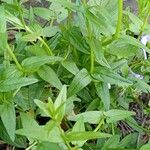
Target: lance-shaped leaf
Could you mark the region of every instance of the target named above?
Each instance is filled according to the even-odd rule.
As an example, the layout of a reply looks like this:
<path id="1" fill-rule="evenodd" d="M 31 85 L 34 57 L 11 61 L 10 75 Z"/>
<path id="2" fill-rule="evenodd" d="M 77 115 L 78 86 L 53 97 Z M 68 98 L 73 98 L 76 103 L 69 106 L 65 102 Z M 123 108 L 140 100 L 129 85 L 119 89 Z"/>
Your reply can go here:
<path id="1" fill-rule="evenodd" d="M 38 80 L 34 78 L 29 78 L 21 77 L 17 78 L 13 77 L 14 78 L 9 78 L 5 80 L 1 80 L 0 83 L 0 92 L 7 92 L 20 88 L 24 86 L 30 85 L 35 83 L 39 81 Z"/>
<path id="2" fill-rule="evenodd" d="M 15 109 L 13 103 L 8 103 L 10 104 L 4 104 L 3 107 L 3 112 L 1 114 L 1 118 L 4 125 L 9 136 L 12 141 L 16 140 L 15 139 L 15 135 L 16 123 L 16 118 Z"/>
<path id="3" fill-rule="evenodd" d="M 109 110 L 110 104 L 110 97 L 108 85 L 107 83 L 96 83 L 95 85 L 98 96 L 100 97 L 104 105 L 105 110 Z"/>
<path id="4" fill-rule="evenodd" d="M 45 65 L 43 64 L 51 63 L 55 63 L 56 61 L 60 61 L 63 59 L 61 57 L 53 56 L 32 56 L 34 57 L 25 58 L 27 59 L 23 60 L 21 64 L 22 64 L 23 68 L 27 71 L 32 71 L 32 72 L 38 69 L 39 67 Z"/>
<path id="5" fill-rule="evenodd" d="M 0 51 L 3 51 L 7 49 L 7 39 L 6 24 L 5 11 L 4 6 L 0 6 L 0 38 L 1 36 L 0 43 Z"/>
<path id="6" fill-rule="evenodd" d="M 84 120 L 82 116 L 77 120 L 77 121 L 73 127 L 72 132 L 81 132 L 85 131 Z M 72 144 L 79 146 L 77 147 L 82 147 L 83 145 L 86 141 L 86 140 L 82 141 L 72 141 Z"/>
<path id="7" fill-rule="evenodd" d="M 92 76 L 93 76 L 94 79 L 104 82 L 117 85 L 120 86 L 127 86 L 132 85 L 132 81 L 131 81 L 127 79 L 126 79 L 113 71 L 110 69 L 102 67 L 97 67 L 95 71 Z"/>
<path id="8" fill-rule="evenodd" d="M 135 112 L 123 110 L 122 110 L 113 109 L 108 111 L 104 114 L 109 118 L 107 118 L 107 122 L 109 123 L 116 122 L 120 120 L 122 120 L 129 117 L 136 114 L 135 113 Z"/>
<path id="9" fill-rule="evenodd" d="M 68 91 L 68 97 L 72 96 L 77 93 L 85 87 L 91 82 L 91 78 L 87 70 L 86 69 L 82 69 L 81 71 L 77 73 L 70 85 Z"/>
<path id="10" fill-rule="evenodd" d="M 68 119 L 73 121 L 77 121 L 80 117 L 82 117 L 84 122 L 92 124 L 98 124 L 100 121 L 104 116 L 103 112 L 101 111 L 86 111 L 88 112 L 81 113 L 73 116 L 69 116 Z"/>
<path id="11" fill-rule="evenodd" d="M 75 75 L 79 72 L 79 70 L 75 62 L 71 61 L 63 61 L 62 64 L 64 68 L 65 68 L 70 72 Z"/>
<path id="12" fill-rule="evenodd" d="M 97 132 L 88 131 L 86 132 L 70 132 L 65 135 L 67 141 L 79 141 L 88 140 L 100 138 L 107 138 L 112 136 L 110 134 Z"/>
<path id="13" fill-rule="evenodd" d="M 49 83 L 53 86 L 60 90 L 61 90 L 62 86 L 62 84 L 60 80 L 57 75 L 51 67 L 44 65 L 46 66 L 43 66 L 37 71 L 39 76 L 44 80 Z"/>
<path id="14" fill-rule="evenodd" d="M 66 105 L 67 93 L 67 89 L 66 85 L 64 85 L 61 90 L 59 94 L 54 103 L 55 113 L 55 118 L 57 121 L 61 121 L 63 118 L 65 114 Z"/>

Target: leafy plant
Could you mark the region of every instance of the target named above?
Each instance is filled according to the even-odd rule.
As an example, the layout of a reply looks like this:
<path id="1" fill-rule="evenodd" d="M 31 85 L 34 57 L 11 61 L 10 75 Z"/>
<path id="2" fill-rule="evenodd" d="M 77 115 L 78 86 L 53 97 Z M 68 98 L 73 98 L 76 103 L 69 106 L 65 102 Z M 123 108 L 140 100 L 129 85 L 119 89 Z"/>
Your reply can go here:
<path id="1" fill-rule="evenodd" d="M 149 0 L 137 0 L 139 11 L 137 15 L 133 14 L 128 8 L 123 8 L 123 0 L 77 0 L 73 1 L 69 0 L 46 0 L 49 7 L 26 7 L 26 1 L 8 0 L 2 0 L 0 6 L 0 111 L 0 140 L 12 146 L 13 150 L 21 148 L 28 150 L 47 150 L 51 149 L 62 150 L 91 150 L 100 149 L 104 150 L 111 149 L 149 149 L 149 134 L 150 134 L 148 121 L 149 113 L 149 99 L 143 98 L 142 95 L 150 92 L 149 80 L 150 66 L 149 57 L 150 49 L 141 43 L 140 39 L 142 35 L 150 33 L 150 26 L 148 22 L 150 6 Z M 149 59 L 144 59 L 143 52 L 143 48 L 147 53 Z"/>

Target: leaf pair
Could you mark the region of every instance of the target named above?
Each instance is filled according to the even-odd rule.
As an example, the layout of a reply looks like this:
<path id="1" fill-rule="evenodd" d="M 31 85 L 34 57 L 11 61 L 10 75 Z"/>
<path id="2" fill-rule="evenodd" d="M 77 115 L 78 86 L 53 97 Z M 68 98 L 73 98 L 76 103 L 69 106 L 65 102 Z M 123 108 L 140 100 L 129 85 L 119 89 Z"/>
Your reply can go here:
<path id="1" fill-rule="evenodd" d="M 76 121 L 81 117 L 83 117 L 83 121 L 86 122 L 90 123 L 91 124 L 98 124 L 102 118 L 106 118 L 106 122 L 108 123 L 112 123 L 116 122 L 120 120 L 122 120 L 129 117 L 133 115 L 135 115 L 135 113 L 130 111 L 121 110 L 117 109 L 113 109 L 105 112 L 101 111 L 89 111 L 79 114 L 73 116 L 69 116 L 68 119 L 71 120 Z"/>

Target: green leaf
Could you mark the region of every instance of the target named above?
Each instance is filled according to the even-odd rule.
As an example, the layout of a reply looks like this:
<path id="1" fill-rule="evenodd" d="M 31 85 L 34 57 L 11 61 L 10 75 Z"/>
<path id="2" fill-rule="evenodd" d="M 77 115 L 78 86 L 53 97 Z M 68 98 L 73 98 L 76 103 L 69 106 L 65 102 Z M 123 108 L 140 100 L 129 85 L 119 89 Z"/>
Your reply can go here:
<path id="1" fill-rule="evenodd" d="M 22 76 L 23 74 L 23 72 L 19 70 L 18 69 L 15 65 L 10 65 L 12 66 L 9 66 L 3 70 L 1 80 L 3 80 L 11 78 L 18 78 Z"/>
<path id="2" fill-rule="evenodd" d="M 149 150 L 150 148 L 150 143 L 149 143 L 147 144 L 146 144 L 139 149 L 141 150 Z"/>
<path id="3" fill-rule="evenodd" d="M 74 63 L 76 62 L 70 61 L 63 61 L 62 64 L 64 68 L 65 68 L 74 75 L 76 75 L 79 71 L 79 70 L 76 64 Z"/>
<path id="4" fill-rule="evenodd" d="M 120 135 L 115 135 L 111 137 L 106 141 L 108 142 L 105 142 L 103 147 L 102 150 L 106 150 L 109 149 L 107 150 L 112 149 L 117 149 L 118 145 L 120 141 Z"/>
<path id="5" fill-rule="evenodd" d="M 54 2 L 60 4 L 65 7 L 71 9 L 72 10 L 79 11 L 81 10 L 77 8 L 79 7 L 75 4 L 71 2 L 69 2 L 66 0 L 49 0 L 47 1 Z"/>
<path id="6" fill-rule="evenodd" d="M 63 150 L 63 148 L 59 146 L 60 144 L 53 143 L 49 142 L 42 142 L 38 144 L 36 149 L 39 150 L 46 150 L 50 149 L 55 150 Z"/>
<path id="7" fill-rule="evenodd" d="M 73 97 L 69 97 L 66 102 L 66 106 L 67 106 L 65 110 L 65 115 L 68 116 L 73 112 L 75 104 L 73 103 L 77 101 L 78 102 L 82 101 L 81 100 L 75 96 L 71 96 Z"/>
<path id="8" fill-rule="evenodd" d="M 7 49 L 7 39 L 6 24 L 5 11 L 4 6 L 0 6 L 0 38 L 1 36 L 0 45 L 0 51 L 3 51 Z"/>
<path id="9" fill-rule="evenodd" d="M 31 46 L 26 46 L 25 49 L 27 52 L 30 52 L 34 55 L 39 56 L 43 56 L 47 55 L 47 52 L 46 52 L 45 48 L 38 45 L 29 45 Z"/>
<path id="10" fill-rule="evenodd" d="M 33 42 L 37 40 L 38 38 L 42 36 L 42 32 L 40 31 L 36 32 L 34 32 L 23 36 L 21 39 L 23 41 L 28 41 Z"/>
<path id="11" fill-rule="evenodd" d="M 112 136 L 109 134 L 97 132 L 88 131 L 86 132 L 70 132 L 65 135 L 66 140 L 69 141 L 79 141 L 88 140 L 100 138 L 107 138 Z"/>
<path id="12" fill-rule="evenodd" d="M 139 90 L 140 91 L 144 91 L 142 92 L 149 93 L 150 91 L 150 85 L 148 84 L 143 80 L 138 79 L 136 78 L 132 78 L 134 83 L 133 86 Z"/>
<path id="13" fill-rule="evenodd" d="M 33 130 L 33 128 L 25 128 L 16 130 L 16 134 L 26 136 L 27 138 L 31 138 L 36 139 L 42 141 L 48 141 L 47 136 L 48 138 L 47 132 L 43 129 L 45 128 L 39 127 L 37 128 L 36 126 Z"/>
<path id="14" fill-rule="evenodd" d="M 135 145 L 137 141 L 136 141 L 138 136 L 138 132 L 133 133 L 129 134 L 122 139 L 118 145 L 118 148 L 124 148 L 131 147 L 134 143 Z"/>
<path id="15" fill-rule="evenodd" d="M 91 102 L 88 106 L 86 110 L 86 111 L 90 111 L 94 110 L 98 108 L 100 104 L 100 102 L 99 98 L 97 98 L 91 101 Z"/>
<path id="16" fill-rule="evenodd" d="M 35 104 L 45 113 L 43 114 L 47 116 L 50 117 L 48 116 L 52 117 L 51 114 L 51 113 L 48 109 L 47 104 L 39 100 L 34 100 Z"/>
<path id="17" fill-rule="evenodd" d="M 107 83 L 96 83 L 95 85 L 98 96 L 100 97 L 104 105 L 104 107 L 106 111 L 109 110 L 110 106 L 110 97 L 108 85 Z"/>
<path id="18" fill-rule="evenodd" d="M 141 18 L 139 18 L 135 15 L 129 11 L 124 11 L 124 14 L 129 16 L 130 20 L 132 21 L 129 25 L 129 27 L 130 31 L 134 32 L 136 34 L 140 34 L 141 29 L 143 24 L 142 20 L 139 19 Z"/>
<path id="19" fill-rule="evenodd" d="M 60 29 L 56 26 L 49 26 L 47 27 L 46 27 L 42 29 L 42 33 L 43 37 L 50 37 L 54 36 L 57 32 L 60 32 Z"/>
<path id="20" fill-rule="evenodd" d="M 39 82 L 34 84 L 21 88 L 15 96 L 14 99 L 15 102 L 18 106 L 19 107 L 23 110 L 25 111 L 33 109 L 37 108 L 36 107 L 36 106 L 34 102 L 34 99 L 40 99 L 44 100 L 48 98 L 48 97 L 52 95 L 52 94 L 49 90 L 49 88 L 44 88 L 45 84 L 44 82 Z"/>
<path id="21" fill-rule="evenodd" d="M 136 120 L 132 117 L 128 117 L 127 119 L 126 117 L 126 123 L 136 131 L 140 133 L 144 131 L 144 128 L 139 125 Z"/>
<path id="22" fill-rule="evenodd" d="M 26 145 L 26 141 L 25 137 L 20 137 L 22 136 L 15 135 L 15 141 L 12 141 L 7 132 L 1 120 L 0 121 L 0 136 L 1 140 L 2 140 L 11 145 L 19 148 L 24 148 L 28 145 Z"/>
<path id="23" fill-rule="evenodd" d="M 81 71 L 77 73 L 70 85 L 68 91 L 68 97 L 72 96 L 77 93 L 85 87 L 91 82 L 91 78 L 87 70 L 86 69 L 82 69 Z"/>
<path id="24" fill-rule="evenodd" d="M 62 88 L 62 84 L 57 75 L 51 67 L 45 65 L 41 67 L 37 72 L 40 77 L 47 82 L 51 84 L 53 84 L 51 85 L 57 88 L 57 89 L 61 89 Z"/>
<path id="25" fill-rule="evenodd" d="M 6 16 L 6 20 L 13 25 L 19 28 L 20 29 L 24 29 L 24 26 L 20 20 L 21 19 L 19 19 L 9 12 L 7 10 L 5 13 Z"/>
<path id="26" fill-rule="evenodd" d="M 27 128 L 25 129 L 30 128 L 30 129 L 33 128 L 34 129 L 39 127 L 38 123 L 34 120 L 33 116 L 32 116 L 29 114 L 25 113 L 21 113 L 21 120 L 23 128 Z"/>
<path id="27" fill-rule="evenodd" d="M 49 97 L 48 99 L 48 103 L 43 103 L 42 101 L 38 100 L 34 100 L 34 101 L 39 108 L 44 112 L 44 115 L 48 116 L 49 118 L 49 115 L 52 119 L 55 112 L 55 110 L 53 102 Z"/>
<path id="28" fill-rule="evenodd" d="M 68 32 L 66 33 L 69 39 L 69 41 L 74 47 L 75 48 L 79 51 L 83 52 L 83 53 L 87 54 L 91 53 L 89 51 L 89 47 L 81 33 L 79 29 L 80 28 L 74 27 L 72 28 L 66 31 Z"/>
<path id="29" fill-rule="evenodd" d="M 34 119 L 30 116 L 25 115 L 25 117 L 24 115 L 22 119 L 23 123 L 22 121 L 23 125 L 23 128 L 16 131 L 16 134 L 22 135 L 28 137 L 26 138 L 31 138 L 42 141 L 47 141 L 51 142 L 58 143 L 62 142 L 62 139 L 60 135 L 60 132 L 57 126 L 56 127 L 56 123 L 52 121 L 47 124 L 44 126 L 39 126 Z M 30 120 L 29 121 L 29 123 L 26 119 L 25 121 L 25 118 Z M 47 128 L 47 125 L 52 127 Z M 52 123 L 51 125 L 49 124 Z"/>
<path id="30" fill-rule="evenodd" d="M 77 121 L 73 127 L 72 130 L 72 132 L 81 132 L 85 131 L 84 120 L 82 116 L 77 120 Z M 86 141 L 87 140 L 83 141 L 73 141 L 72 143 L 73 145 L 77 145 L 78 147 L 82 147 L 83 145 Z"/>
<path id="31" fill-rule="evenodd" d="M 3 111 L 4 105 L 0 105 L 0 117 Z"/>
<path id="32" fill-rule="evenodd" d="M 33 8 L 34 7 L 30 6 L 28 17 L 29 17 L 29 24 L 31 25 L 35 23 L 35 18 L 33 10 Z"/>
<path id="33" fill-rule="evenodd" d="M 56 111 L 55 113 L 55 117 L 57 121 L 61 121 L 63 118 L 65 114 L 66 105 L 67 95 L 67 89 L 66 85 L 63 85 L 61 90 L 59 94 L 54 103 L 54 107 Z"/>
<path id="34" fill-rule="evenodd" d="M 130 44 L 139 48 L 145 49 L 146 52 L 150 53 L 150 49 L 144 45 L 138 40 L 132 37 L 127 35 L 123 35 L 121 38 L 124 42 Z"/>
<path id="35" fill-rule="evenodd" d="M 69 116 L 68 119 L 72 121 L 77 121 L 82 115 L 84 122 L 86 122 L 92 124 L 98 124 L 103 117 L 104 116 L 102 111 L 86 111 L 88 112 L 81 113 L 73 116 Z"/>
<path id="36" fill-rule="evenodd" d="M 57 61 L 61 61 L 63 59 L 61 57 L 53 56 L 33 56 L 28 58 L 27 58 L 23 60 L 21 64 L 22 64 L 22 65 L 25 70 L 30 72 L 31 70 L 31 72 L 37 70 L 39 67 L 44 65 L 45 64 L 49 63 L 53 63 Z"/>
<path id="37" fill-rule="evenodd" d="M 110 66 L 107 61 L 104 55 L 104 51 L 100 42 L 101 41 L 94 39 L 96 40 L 89 41 L 91 48 L 94 52 L 96 61 L 101 65 L 106 67 L 110 68 Z"/>
<path id="38" fill-rule="evenodd" d="M 63 6 L 61 2 L 60 4 L 55 1 L 56 2 L 52 2 L 50 6 L 50 10 L 52 10 L 55 16 L 53 17 L 57 18 L 57 22 L 59 23 L 64 20 L 68 17 L 68 10 L 64 7 Z"/>
<path id="39" fill-rule="evenodd" d="M 111 31 L 112 30 L 111 27 L 112 29 L 111 25 L 109 25 L 106 21 L 106 20 L 103 16 L 99 14 L 97 16 L 96 12 L 95 15 L 91 10 L 86 8 L 85 10 L 84 8 L 84 13 L 85 17 L 89 20 L 90 24 L 91 22 L 93 26 L 101 32 L 99 33 L 101 33 L 106 36 L 110 36 L 112 34 Z"/>
<path id="40" fill-rule="evenodd" d="M 120 86 L 127 86 L 132 85 L 132 82 L 129 80 L 122 77 L 121 76 L 110 69 L 109 69 L 102 67 L 98 67 L 95 69 L 95 73 L 92 74 L 94 75 L 92 75 L 94 79 L 104 82 L 117 85 Z"/>
<path id="41" fill-rule="evenodd" d="M 136 114 L 134 113 L 136 112 L 134 112 L 123 110 L 121 110 L 113 109 L 108 111 L 104 114 L 108 117 L 106 121 L 108 122 L 106 123 L 109 123 L 116 122 L 120 120 L 124 120 L 124 119 L 129 117 Z"/>
<path id="42" fill-rule="evenodd" d="M 52 17 L 53 19 L 54 14 L 53 11 L 47 8 L 39 7 L 34 7 L 33 10 L 35 14 L 36 15 L 42 17 L 44 19 L 45 19 L 49 21 Z"/>
<path id="43" fill-rule="evenodd" d="M 49 141 L 48 138 L 50 134 L 50 133 L 53 129 L 54 128 L 56 127 L 52 126 L 52 128 L 47 130 L 45 127 L 46 127 L 46 125 L 44 126 L 39 126 L 38 124 L 30 114 L 23 114 L 22 112 L 21 117 L 21 119 L 23 127 L 23 128 L 16 131 L 16 134 L 22 135 L 27 137 L 28 138 L 39 139 L 37 140 L 44 141 Z"/>
<path id="44" fill-rule="evenodd" d="M 45 131 L 46 129 L 47 133 L 47 140 L 45 140 L 50 142 L 57 143 L 64 143 L 64 141 L 62 135 L 62 131 L 61 133 L 62 129 L 61 131 L 60 128 L 58 126 L 58 122 L 56 121 L 51 120 L 51 121 L 46 124 L 44 128 Z"/>
<path id="45" fill-rule="evenodd" d="M 0 83 L 0 92 L 6 92 L 14 90 L 20 88 L 24 86 L 30 85 L 35 83 L 39 81 L 38 80 L 34 78 L 29 78 L 21 77 L 17 78 L 16 77 L 12 78 L 9 78 L 5 80 L 1 80 Z"/>
<path id="46" fill-rule="evenodd" d="M 55 109 L 59 108 L 65 101 L 66 103 L 67 95 L 67 89 L 66 85 L 63 85 L 61 90 L 59 94 L 54 103 L 54 105 Z"/>
<path id="47" fill-rule="evenodd" d="M 12 141 L 16 140 L 15 139 L 15 135 L 16 123 L 16 117 L 14 105 L 13 103 L 8 103 L 10 104 L 4 104 L 3 111 L 1 115 L 1 118 L 4 125 L 9 136 Z"/>
<path id="48" fill-rule="evenodd" d="M 11 4 L 15 3 L 14 2 L 13 0 L 1 0 L 4 2 Z"/>
<path id="49" fill-rule="evenodd" d="M 83 116 L 81 116 L 77 121 L 73 127 L 72 130 L 72 132 L 76 132 L 85 131 L 84 120 Z"/>
<path id="50" fill-rule="evenodd" d="M 108 51 L 106 51 L 110 54 L 115 55 L 119 58 L 118 59 L 124 58 L 128 58 L 132 56 L 136 55 L 137 51 L 138 53 L 138 48 L 135 46 L 130 44 L 125 41 L 123 41 L 125 40 L 121 38 L 119 39 L 118 39 L 110 44 L 108 47 Z"/>
<path id="51" fill-rule="evenodd" d="M 111 64 L 111 68 L 115 71 L 119 70 L 125 65 L 127 65 L 127 60 L 126 59 L 122 59 L 120 60 L 115 62 Z"/>

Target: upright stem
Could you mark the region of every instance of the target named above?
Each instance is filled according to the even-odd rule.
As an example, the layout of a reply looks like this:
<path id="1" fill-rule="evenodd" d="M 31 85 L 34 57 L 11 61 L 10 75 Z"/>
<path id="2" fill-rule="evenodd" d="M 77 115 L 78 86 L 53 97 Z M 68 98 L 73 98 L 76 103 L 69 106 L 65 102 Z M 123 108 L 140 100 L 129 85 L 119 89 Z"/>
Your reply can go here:
<path id="1" fill-rule="evenodd" d="M 18 61 L 16 57 L 9 46 L 8 44 L 7 46 L 8 54 L 10 55 L 16 64 L 16 65 L 18 68 L 18 69 L 22 71 L 23 69 L 21 65 Z"/>
<path id="2" fill-rule="evenodd" d="M 43 41 L 45 40 L 41 38 L 41 37 L 37 38 L 41 41 L 46 48 L 47 54 L 49 55 L 53 55 L 52 51 L 45 41 Z"/>
<path id="3" fill-rule="evenodd" d="M 123 0 L 118 0 L 118 17 L 117 26 L 114 38 L 116 39 L 119 38 L 122 26 L 123 10 Z"/>
<path id="4" fill-rule="evenodd" d="M 138 39 L 140 39 L 142 35 L 144 29 L 148 21 L 150 14 L 150 9 L 149 12 L 148 12 L 146 17 L 145 18 L 143 22 L 143 24 L 141 28 L 141 30 L 139 34 Z"/>
<path id="5" fill-rule="evenodd" d="M 64 132 L 60 126 L 58 127 L 62 137 L 65 143 L 68 148 L 68 150 L 72 150 L 72 148 L 69 143 L 70 142 L 66 141 L 65 137 Z"/>
<path id="6" fill-rule="evenodd" d="M 100 121 L 98 125 L 94 130 L 94 132 L 96 132 L 100 129 L 104 122 L 104 116 Z"/>
<path id="7" fill-rule="evenodd" d="M 89 22 L 88 21 L 87 19 L 87 26 L 88 38 L 90 49 L 90 73 L 92 74 L 94 70 L 94 58 L 95 60 L 94 52 L 91 45 L 92 37 L 92 33 Z"/>
<path id="8" fill-rule="evenodd" d="M 90 73 L 92 74 L 94 70 L 94 53 L 92 49 L 91 48 L 91 53 L 90 57 L 91 61 Z"/>

